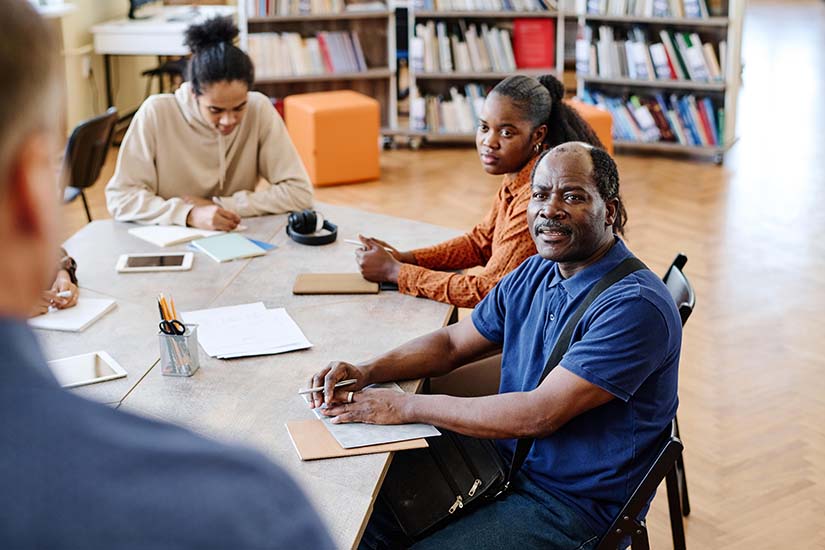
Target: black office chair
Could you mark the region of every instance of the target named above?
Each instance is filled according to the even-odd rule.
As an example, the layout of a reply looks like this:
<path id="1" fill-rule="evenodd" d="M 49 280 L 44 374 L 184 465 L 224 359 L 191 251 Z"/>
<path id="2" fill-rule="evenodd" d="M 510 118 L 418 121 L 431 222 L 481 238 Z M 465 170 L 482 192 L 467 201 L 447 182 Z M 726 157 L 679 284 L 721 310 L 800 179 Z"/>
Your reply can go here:
<path id="1" fill-rule="evenodd" d="M 168 78 L 170 88 L 174 87 L 174 83 L 183 81 L 188 61 L 186 58 L 170 59 L 164 61 L 160 61 L 158 66 L 151 69 L 146 70 L 141 73 L 142 76 L 147 77 L 147 83 L 144 97 L 148 98 L 152 93 L 154 78 L 158 78 L 158 93 L 163 93 L 165 89 L 164 77 Z"/>
<path id="2" fill-rule="evenodd" d="M 110 107 L 105 113 L 81 123 L 74 129 L 67 143 L 63 161 L 61 179 L 66 185 L 63 194 L 64 203 L 71 202 L 80 196 L 83 202 L 87 217 L 91 223 L 92 219 L 84 190 L 92 186 L 98 178 L 112 141 L 113 129 L 117 119 L 117 111 L 115 107 Z"/>
<path id="3" fill-rule="evenodd" d="M 653 464 L 622 508 L 617 516 L 596 548 L 596 550 L 609 550 L 626 549 L 628 541 L 633 550 L 650 550 L 649 539 L 645 521 L 636 519 L 648 501 L 653 495 L 663 479 L 665 478 L 670 509 L 673 546 L 674 550 L 685 550 L 686 546 L 682 516 L 680 511 L 675 464 L 682 456 L 683 444 L 674 432 L 675 421 L 671 426 L 665 444 Z"/>
<path id="4" fill-rule="evenodd" d="M 684 254 L 679 252 L 664 276 L 663 280 L 675 302 L 679 312 L 683 327 L 695 307 L 695 293 L 692 286 L 683 271 L 688 259 Z M 681 504 L 682 515 L 686 517 L 690 514 L 690 507 L 684 463 L 681 453 L 676 464 L 676 473 Z M 675 437 L 680 438 L 678 420 L 674 417 L 674 431 Z"/>

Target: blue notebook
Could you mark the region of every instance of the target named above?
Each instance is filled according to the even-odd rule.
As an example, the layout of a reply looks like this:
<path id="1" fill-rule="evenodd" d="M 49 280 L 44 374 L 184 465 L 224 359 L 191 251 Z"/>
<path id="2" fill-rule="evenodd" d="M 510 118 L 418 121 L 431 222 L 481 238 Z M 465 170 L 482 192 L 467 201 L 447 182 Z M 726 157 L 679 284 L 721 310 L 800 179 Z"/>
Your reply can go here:
<path id="1" fill-rule="evenodd" d="M 218 235 L 192 241 L 192 245 L 218 262 L 224 262 L 232 260 L 257 256 L 264 255 L 266 251 L 252 242 L 247 238 L 235 233 L 225 233 L 227 234 Z"/>

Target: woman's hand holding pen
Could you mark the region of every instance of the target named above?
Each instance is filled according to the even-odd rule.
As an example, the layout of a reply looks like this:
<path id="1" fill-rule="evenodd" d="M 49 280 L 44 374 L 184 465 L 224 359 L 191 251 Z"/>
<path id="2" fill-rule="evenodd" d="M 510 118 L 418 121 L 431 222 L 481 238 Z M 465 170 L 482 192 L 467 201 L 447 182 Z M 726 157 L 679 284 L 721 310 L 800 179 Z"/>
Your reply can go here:
<path id="1" fill-rule="evenodd" d="M 187 226 L 205 229 L 223 231 L 229 231 L 233 230 L 240 224 L 241 218 L 238 214 L 224 208 L 210 200 L 198 197 L 185 196 L 183 199 L 185 203 L 194 205 L 187 217 Z"/>
<path id="2" fill-rule="evenodd" d="M 400 258 L 407 256 L 383 241 L 359 235 L 359 239 L 364 246 L 356 250 L 356 260 L 362 275 L 365 279 L 375 282 L 390 282 L 397 283 L 401 262 Z"/>
<path id="3" fill-rule="evenodd" d="M 309 382 L 309 388 L 324 388 L 324 392 L 312 392 L 309 401 L 311 408 L 316 408 L 325 403 L 329 406 L 335 403 L 351 401 L 351 396 L 369 384 L 365 371 L 349 363 L 335 361 L 330 363 L 323 369 L 314 375 Z M 334 388 L 336 384 L 345 380 L 355 380 L 355 383 L 338 388 Z"/>

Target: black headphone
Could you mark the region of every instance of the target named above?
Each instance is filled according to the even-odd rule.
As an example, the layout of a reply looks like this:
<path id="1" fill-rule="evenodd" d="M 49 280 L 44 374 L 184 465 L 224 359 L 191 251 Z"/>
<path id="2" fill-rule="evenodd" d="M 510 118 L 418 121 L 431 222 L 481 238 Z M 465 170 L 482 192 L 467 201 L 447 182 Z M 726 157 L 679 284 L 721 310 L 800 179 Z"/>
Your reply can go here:
<path id="1" fill-rule="evenodd" d="M 324 219 L 322 215 L 312 210 L 303 210 L 299 212 L 290 212 L 288 219 L 288 223 L 286 229 L 287 234 L 296 242 L 300 244 L 315 246 L 327 244 L 334 242 L 337 237 L 337 226 L 329 221 Z M 316 233 L 324 229 L 329 233 L 316 235 Z"/>

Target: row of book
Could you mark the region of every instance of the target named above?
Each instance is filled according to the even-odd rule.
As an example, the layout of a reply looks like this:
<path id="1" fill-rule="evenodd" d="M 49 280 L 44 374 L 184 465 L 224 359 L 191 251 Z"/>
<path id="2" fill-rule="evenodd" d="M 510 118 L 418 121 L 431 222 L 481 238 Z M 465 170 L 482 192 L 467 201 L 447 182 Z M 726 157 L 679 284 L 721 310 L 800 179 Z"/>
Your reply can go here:
<path id="1" fill-rule="evenodd" d="M 253 33 L 248 35 L 248 52 L 256 69 L 256 78 L 261 79 L 331 73 L 340 73 L 363 72 L 368 70 L 357 32 L 353 31 L 324 32 L 319 32 L 313 37 L 303 37 L 298 33 L 293 32 L 275 33 Z"/>
<path id="2" fill-rule="evenodd" d="M 466 84 L 462 89 L 463 93 L 456 87 L 450 88 L 449 94 L 445 96 L 429 95 L 421 96 L 416 88 L 412 89 L 410 105 L 410 129 L 418 131 L 426 131 L 435 133 L 456 134 L 466 134 L 475 132 L 478 122 L 486 93 L 484 88 L 479 84 Z"/>
<path id="3" fill-rule="evenodd" d="M 347 3 L 343 0 L 240 0 L 246 2 L 246 9 L 249 17 L 289 16 L 302 15 L 324 15 L 355 11 L 379 11 L 387 9 L 386 4 L 379 1 L 372 1 L 364 3 Z"/>
<path id="4" fill-rule="evenodd" d="M 580 27 L 580 37 L 576 43 L 576 72 L 582 75 L 607 78 L 626 78 L 644 80 L 687 80 L 699 82 L 718 82 L 724 80 L 725 71 L 726 41 L 719 41 L 719 55 L 711 43 L 703 43 L 698 34 L 661 30 L 658 37 L 662 42 L 652 43 L 645 31 L 638 27 L 628 30 L 625 38 L 616 38 L 616 29 L 606 26 L 598 26 L 598 38 L 594 40 L 592 26 Z"/>
<path id="5" fill-rule="evenodd" d="M 671 94 L 667 97 L 660 93 L 645 95 L 640 94 L 627 96 L 610 95 L 591 90 L 585 90 L 582 96 L 583 101 L 604 108 L 613 115 L 613 134 L 616 139 L 625 141 L 650 143 L 657 142 L 670 142 L 688 146 L 722 146 L 724 142 L 724 108 L 716 106 L 711 98 L 688 95 Z"/>
<path id="6" fill-rule="evenodd" d="M 709 10 L 705 0 L 577 0 L 577 13 L 601 15 L 647 17 L 668 17 L 705 19 L 713 15 L 720 15 L 723 8 L 720 1 L 713 4 L 713 10 Z"/>
<path id="7" fill-rule="evenodd" d="M 415 36 L 411 38 L 409 46 L 411 70 L 418 72 L 512 72 L 517 69 L 534 68 L 552 69 L 554 65 L 555 43 L 555 23 L 549 20 L 515 19 L 511 29 L 503 26 L 493 26 L 483 23 L 478 26 L 474 23 L 468 24 L 461 20 L 449 27 L 445 21 L 417 23 L 415 27 Z"/>
<path id="8" fill-rule="evenodd" d="M 517 12 L 522 11 L 527 12 L 555 10 L 557 6 L 555 0 L 414 0 L 413 6 L 416 11 L 439 11 L 443 12 L 452 11 L 513 11 Z"/>

